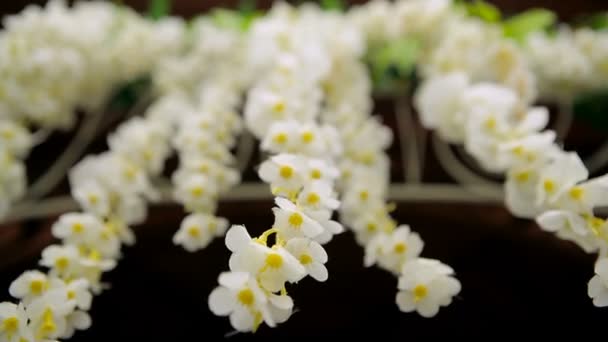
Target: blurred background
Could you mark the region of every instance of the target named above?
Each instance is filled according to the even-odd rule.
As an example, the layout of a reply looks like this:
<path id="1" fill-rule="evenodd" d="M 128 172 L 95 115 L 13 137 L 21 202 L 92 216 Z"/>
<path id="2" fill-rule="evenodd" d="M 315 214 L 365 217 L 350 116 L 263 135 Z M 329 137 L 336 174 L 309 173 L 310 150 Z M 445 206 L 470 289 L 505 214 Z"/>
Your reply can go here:
<path id="1" fill-rule="evenodd" d="M 602 332 L 608 318 L 608 309 L 595 309 L 587 295 L 587 283 L 593 274 L 594 256 L 586 254 L 577 247 L 540 230 L 533 222 L 514 218 L 501 205 L 398 202 L 395 217 L 399 222 L 409 224 L 420 233 L 426 243 L 423 256 L 438 258 L 454 267 L 464 288 L 452 305 L 442 310 L 436 318 L 428 319 L 399 312 L 394 300 L 397 281 L 393 276 L 377 268 L 362 267 L 363 252 L 350 233 L 340 235 L 328 245 L 330 279 L 324 284 L 307 279 L 289 289 L 298 311 L 288 322 L 275 329 L 263 327 L 254 335 L 232 334 L 228 319 L 213 316 L 207 308 L 207 296 L 216 285 L 217 274 L 226 270 L 229 254 L 222 241 L 217 240 L 201 252 L 189 253 L 171 243 L 171 238 L 184 214 L 177 206 L 152 207 L 147 224 L 135 227 L 138 241 L 134 247 L 126 248 L 118 267 L 106 276 L 113 287 L 95 298 L 92 311 L 93 325 L 88 331 L 77 333 L 72 341 L 145 340 L 272 340 L 301 337 L 382 338 L 386 340 L 405 340 L 417 337 L 468 337 L 522 334 L 525 330 L 544 337 L 557 334 Z M 0 225 L 0 301 L 9 299 L 7 290 L 10 282 L 24 270 L 35 268 L 41 249 L 53 241 L 49 229 L 56 216 L 22 222 Z M 508 14 L 536 7 L 544 7 L 555 11 L 562 20 L 573 20 L 583 15 L 608 9 L 608 0 L 553 1 L 549 0 L 490 0 Z M 255 232 L 261 232 L 272 224 L 271 201 L 221 203 L 219 213 L 235 224 L 244 224 Z M 578 119 L 565 143 L 566 147 L 587 154 L 608 137 L 606 129 Z M 47 143 L 36 148 L 28 161 L 30 177 L 34 178 L 42 172 L 69 141 L 72 133 L 53 133 Z M 173 0 L 172 14 L 188 17 L 217 6 L 235 7 L 240 1 L 190 0 Z M 438 183 L 453 182 L 429 150 L 423 180 Z M 0 15 L 19 13 L 26 5 L 45 1 L 3 0 L 0 4 Z M 384 99 L 377 102 L 376 110 L 390 127 L 395 127 L 393 101 Z M 389 152 L 395 164 L 392 171 L 396 181 L 401 181 L 400 153 L 397 140 Z M 147 8 L 148 0 L 122 0 L 123 4 L 142 10 Z M 102 131 L 89 152 L 97 152 L 107 149 Z M 52 194 L 66 194 L 68 190 L 65 180 Z M 273 1 L 257 1 L 260 6 L 268 7 Z M 249 171 L 245 179 L 254 180 L 253 172 Z"/>

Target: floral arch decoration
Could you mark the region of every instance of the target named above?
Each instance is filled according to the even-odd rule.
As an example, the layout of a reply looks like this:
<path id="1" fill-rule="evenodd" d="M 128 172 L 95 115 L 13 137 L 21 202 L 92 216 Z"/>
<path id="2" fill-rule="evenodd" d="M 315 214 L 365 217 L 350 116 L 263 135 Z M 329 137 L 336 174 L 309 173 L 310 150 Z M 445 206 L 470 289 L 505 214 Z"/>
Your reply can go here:
<path id="1" fill-rule="evenodd" d="M 328 279 L 326 243 L 348 227 L 365 250 L 365 266 L 377 265 L 398 277 L 395 299 L 399 310 L 432 317 L 462 289 L 451 266 L 420 256 L 425 242 L 409 226 L 394 221 L 387 198 L 465 201 L 469 199 L 503 201 L 514 216 L 536 220 L 540 227 L 599 256 L 587 291 L 596 306 L 608 306 L 608 224 L 599 210 L 608 204 L 608 177 L 588 178 L 608 161 L 607 145 L 583 162 L 576 152 L 565 151 L 560 144 L 572 120 L 571 104 L 576 95 L 606 86 L 608 78 L 608 33 L 600 28 L 557 26 L 555 14 L 545 10 L 533 10 L 505 19 L 489 3 L 441 0 L 373 1 L 341 11 L 308 3 L 297 7 L 277 2 L 268 12 L 219 10 L 188 20 L 161 15 L 167 1 L 154 1 L 153 20 L 110 2 L 79 2 L 70 8 L 62 1 L 52 1 L 45 7 L 30 6 L 18 15 L 5 18 L 0 38 L 0 215 L 5 221 L 62 212 L 51 231 L 60 242 L 43 249 L 40 265 L 46 271 L 26 270 L 8 288 L 16 302 L 0 303 L 0 341 L 35 341 L 64 339 L 91 325 L 90 309 L 93 296 L 103 291 L 102 273 L 112 270 L 121 256 L 121 245 L 136 242 L 129 226 L 145 221 L 149 202 L 177 201 L 188 211 L 172 241 L 190 252 L 204 248 L 216 237 L 224 237 L 231 254 L 228 271 L 219 275 L 217 288 L 208 295 L 209 309 L 216 315 L 227 316 L 237 332 L 254 332 L 263 324 L 273 327 L 290 319 L 295 304 L 286 290 L 307 275 L 321 282 Z M 442 165 L 461 185 L 421 184 L 420 143 L 410 131 L 413 115 L 403 103 L 398 104 L 397 117 L 406 184 L 390 184 L 388 149 L 393 133 L 372 115 L 372 91 L 391 94 L 412 92 L 421 125 L 434 132 L 433 147 Z M 218 198 L 225 196 L 256 198 L 274 196 L 274 224 L 260 236 L 252 237 L 244 225 L 232 225 L 215 215 Z M 140 96 L 126 120 L 107 139 L 109 151 L 79 159 L 103 121 L 104 111 L 118 87 L 129 82 L 132 89 L 146 75 L 151 90 Z M 31 148 L 54 130 L 74 127 L 76 108 L 87 112 L 71 144 L 44 175 L 27 187 L 24 162 Z M 264 184 L 239 184 L 242 170 L 248 165 L 257 139 L 266 159 L 255 169 Z M 72 197 L 40 200 L 68 173 Z M 552 129 L 548 129 L 549 109 L 535 105 L 540 100 L 556 103 L 561 109 Z M 176 151 L 180 164 L 167 181 L 162 175 L 166 159 Z M 462 146 L 471 164 L 463 163 L 449 145 Z M 336 1 L 323 1 L 325 7 L 337 5 Z"/>

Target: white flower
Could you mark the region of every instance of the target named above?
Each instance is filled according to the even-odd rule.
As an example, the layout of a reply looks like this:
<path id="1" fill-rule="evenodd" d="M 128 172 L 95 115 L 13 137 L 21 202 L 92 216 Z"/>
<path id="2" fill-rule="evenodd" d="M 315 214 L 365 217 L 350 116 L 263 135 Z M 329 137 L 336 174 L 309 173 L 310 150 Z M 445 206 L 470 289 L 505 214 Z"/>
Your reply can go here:
<path id="1" fill-rule="evenodd" d="M 11 154 L 17 157 L 25 157 L 34 143 L 30 132 L 24 127 L 13 121 L 0 119 L 0 145 L 6 147 Z"/>
<path id="2" fill-rule="evenodd" d="M 32 328 L 39 337 L 51 339 L 61 337 L 66 333 L 67 327 L 67 322 L 66 317 L 74 311 L 76 303 L 75 300 L 68 298 L 68 294 L 64 289 L 58 288 L 47 291 L 44 295 L 33 300 L 27 307 L 27 312 Z"/>
<path id="3" fill-rule="evenodd" d="M 71 192 L 73 197 L 85 211 L 96 215 L 100 217 L 106 217 L 110 212 L 110 203 L 108 194 L 106 189 L 97 182 L 94 181 L 84 183 L 73 186 Z"/>
<path id="4" fill-rule="evenodd" d="M 295 237 L 306 237 L 313 238 L 322 233 L 324 229 L 319 222 L 308 216 L 293 203 L 285 198 L 279 197 L 275 197 L 275 203 L 278 207 L 273 207 L 273 212 L 275 216 L 275 221 L 273 227 L 278 231 L 281 238 L 288 239 Z"/>
<path id="5" fill-rule="evenodd" d="M 180 228 L 173 237 L 173 242 L 176 244 L 181 245 L 187 250 L 191 252 L 204 248 L 211 242 L 214 237 L 222 236 L 226 231 L 228 223 L 226 219 L 202 213 L 194 213 L 185 217 L 180 226 Z"/>
<path id="6" fill-rule="evenodd" d="M 452 73 L 444 76 L 433 77 L 426 80 L 424 82 L 414 97 L 414 102 L 420 116 L 420 120 L 425 128 L 437 130 L 437 134 L 447 142 L 462 143 L 465 137 L 464 115 L 461 108 L 463 93 L 469 85 L 469 80 L 466 74 L 462 73 Z"/>
<path id="7" fill-rule="evenodd" d="M 80 263 L 80 255 L 78 249 L 73 245 L 52 245 L 45 248 L 42 252 L 42 259 L 39 264 L 47 267 L 52 270 L 50 274 L 55 275 L 63 279 L 70 279 L 70 277 L 77 276 L 79 271 Z"/>
<path id="8" fill-rule="evenodd" d="M 15 298 L 20 299 L 27 304 L 33 299 L 42 296 L 49 288 L 49 281 L 46 275 L 39 271 L 36 270 L 32 271 L 26 271 L 11 283 L 9 290 L 10 295 Z"/>
<path id="9" fill-rule="evenodd" d="M 28 318 L 23 303 L 19 303 L 19 305 L 7 302 L 2 302 L 0 305 L 0 340 L 5 341 L 34 341 L 32 332 L 28 326 Z"/>
<path id="10" fill-rule="evenodd" d="M 204 175 L 194 175 L 194 174 L 189 177 L 178 181 L 174 193 L 174 197 L 190 211 L 213 211 L 217 203 L 218 190 L 214 182 Z"/>
<path id="11" fill-rule="evenodd" d="M 237 330 L 242 332 L 255 331 L 262 321 L 274 328 L 275 324 L 270 313 L 268 305 L 268 298 L 258 285 L 256 279 L 246 272 L 225 272 L 219 275 L 218 281 L 220 285 L 211 292 L 208 301 L 209 308 L 215 315 L 224 316 L 230 316 L 231 325 Z"/>
<path id="12" fill-rule="evenodd" d="M 336 195 L 333 189 L 325 182 L 314 182 L 314 183 L 305 185 L 298 195 L 296 205 L 306 211 L 310 211 L 314 212 L 322 210 L 335 210 L 339 207 L 340 203 L 336 198 Z"/>
<path id="13" fill-rule="evenodd" d="M 437 260 L 418 258 L 404 264 L 398 286 L 399 290 L 396 300 L 400 310 L 406 312 L 416 311 L 424 317 L 432 317 L 436 315 L 440 307 L 449 305 L 452 301 L 452 297 L 458 294 L 461 288 L 460 282 L 452 276 L 454 272 L 450 267 L 441 263 Z"/>
<path id="14" fill-rule="evenodd" d="M 328 271 L 324 265 L 328 259 L 327 253 L 319 243 L 310 240 L 306 238 L 295 238 L 288 241 L 285 247 L 305 268 L 307 273 L 317 281 L 325 281 L 328 277 Z"/>
<path id="15" fill-rule="evenodd" d="M 70 243 L 79 244 L 87 243 L 97 238 L 98 234 L 103 228 L 103 223 L 94 215 L 82 213 L 69 213 L 61 215 L 57 222 L 52 225 L 52 232 L 54 236 Z"/>
<path id="16" fill-rule="evenodd" d="M 422 250 L 424 243 L 417 233 L 411 231 L 408 225 L 401 225 L 394 230 L 389 234 L 378 234 L 368 243 L 365 252 L 365 259 L 364 264 L 368 267 L 377 263 L 382 267 L 394 273 L 399 274 L 404 263 L 408 261 L 413 260 L 418 257 Z"/>
<path id="17" fill-rule="evenodd" d="M 283 194 L 288 196 L 292 196 L 296 194 L 304 184 L 306 177 L 307 168 L 305 162 L 302 157 L 296 155 L 286 154 L 279 154 L 263 162 L 260 166 L 258 173 L 261 179 L 265 182 L 270 184 L 274 195 Z"/>
<path id="18" fill-rule="evenodd" d="M 608 306 L 608 258 L 599 258 L 596 262 L 594 270 L 595 274 L 591 279 L 588 284 L 588 293 L 589 297 L 593 299 L 593 304 L 598 307 L 603 307 Z"/>
<path id="19" fill-rule="evenodd" d="M 302 279 L 306 274 L 305 268 L 301 265 L 299 261 L 284 248 L 278 245 L 269 248 L 258 241 L 252 240 L 246 229 L 242 226 L 234 226 L 226 233 L 226 245 L 233 253 L 229 262 L 231 271 L 245 271 L 257 275 L 263 288 L 271 292 L 276 292 L 282 289 L 286 281 L 293 283 Z"/>
<path id="20" fill-rule="evenodd" d="M 597 251 L 600 247 L 605 246 L 608 238 L 608 225 L 603 219 L 590 215 L 582 215 L 566 210 L 549 210 L 537 217 L 536 221 L 543 230 L 556 233 L 558 237 L 567 240 L 572 241 L 578 245 L 584 250 L 589 253 Z"/>
<path id="21" fill-rule="evenodd" d="M 583 182 L 572 186 L 561 194 L 561 195 L 556 201 L 557 206 L 564 209 L 586 214 L 592 214 L 594 207 L 598 207 L 608 205 L 608 175 L 603 176 Z"/>
<path id="22" fill-rule="evenodd" d="M 546 202 L 551 203 L 555 203 L 563 193 L 580 181 L 587 179 L 588 175 L 588 171 L 577 153 L 572 152 L 568 153 L 564 152 L 556 155 L 552 161 L 540 171 L 539 180 L 536 191 L 536 197 L 537 205 Z"/>

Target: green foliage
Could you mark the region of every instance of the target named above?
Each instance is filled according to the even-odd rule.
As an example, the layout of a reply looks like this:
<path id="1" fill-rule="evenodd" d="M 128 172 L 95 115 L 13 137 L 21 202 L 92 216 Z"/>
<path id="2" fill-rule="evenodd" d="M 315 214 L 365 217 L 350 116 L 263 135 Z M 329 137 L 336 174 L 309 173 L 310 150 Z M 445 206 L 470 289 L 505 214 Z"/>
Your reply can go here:
<path id="1" fill-rule="evenodd" d="M 527 35 L 531 33 L 546 30 L 554 26 L 557 21 L 557 17 L 555 13 L 546 9 L 532 9 L 511 17 L 503 22 L 502 24 L 504 36 L 520 42 L 524 40 Z"/>
<path id="2" fill-rule="evenodd" d="M 148 6 L 147 17 L 153 20 L 158 20 L 170 14 L 171 6 L 171 0 L 150 0 Z"/>
<path id="3" fill-rule="evenodd" d="M 582 26 L 588 27 L 594 30 L 608 30 L 608 12 L 602 12 L 604 13 L 599 13 L 588 16 L 580 20 L 578 24 Z"/>
<path id="4" fill-rule="evenodd" d="M 146 75 L 132 81 L 128 82 L 117 88 L 117 90 L 113 93 L 109 102 L 110 104 L 110 108 L 118 110 L 126 110 L 132 107 L 138 100 L 142 96 L 147 92 L 150 91 L 151 85 L 151 78 Z"/>
<path id="5" fill-rule="evenodd" d="M 392 41 L 369 51 L 367 58 L 375 88 L 381 92 L 394 92 L 410 85 L 421 50 L 420 42 L 412 38 L 404 38 L 398 40 Z"/>
<path id="6" fill-rule="evenodd" d="M 343 12 L 346 8 L 345 4 L 343 0 L 321 0 L 320 2 L 321 8 L 325 9 L 326 10 L 331 10 Z"/>
<path id="7" fill-rule="evenodd" d="M 463 8 L 466 13 L 470 16 L 479 18 L 484 21 L 492 23 L 495 23 L 500 21 L 502 17 L 500 10 L 495 6 L 485 1 L 481 0 L 475 0 L 473 1 L 461 1 L 457 3 L 457 6 Z"/>

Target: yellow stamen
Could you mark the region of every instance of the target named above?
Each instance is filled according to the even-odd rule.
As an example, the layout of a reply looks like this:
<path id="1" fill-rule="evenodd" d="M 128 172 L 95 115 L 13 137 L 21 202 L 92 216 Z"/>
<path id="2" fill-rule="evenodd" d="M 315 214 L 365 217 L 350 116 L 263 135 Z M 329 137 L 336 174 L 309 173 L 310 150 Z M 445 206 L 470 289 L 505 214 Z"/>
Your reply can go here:
<path id="1" fill-rule="evenodd" d="M 584 194 L 584 190 L 583 188 L 579 186 L 574 186 L 576 187 L 572 187 L 569 192 L 570 197 L 574 200 L 580 200 L 583 198 Z"/>
<path id="2" fill-rule="evenodd" d="M 530 176 L 530 172 L 526 171 L 522 171 L 515 174 L 515 178 L 518 182 L 523 183 L 527 182 L 528 181 Z"/>
<path id="3" fill-rule="evenodd" d="M 4 330 L 7 334 L 8 335 L 14 334 L 17 330 L 19 325 L 19 321 L 17 317 L 9 317 L 5 319 L 4 320 L 2 324 L 2 330 Z"/>
<path id="4" fill-rule="evenodd" d="M 299 228 L 303 223 L 303 218 L 301 214 L 297 213 L 293 213 L 289 216 L 288 220 L 289 224 L 294 227 L 297 228 Z"/>
<path id="5" fill-rule="evenodd" d="M 312 169 L 310 174 L 312 179 L 320 179 L 322 176 L 322 174 L 320 170 L 316 169 Z"/>
<path id="6" fill-rule="evenodd" d="M 46 281 L 42 280 L 32 280 L 30 284 L 30 291 L 35 295 L 39 295 L 45 290 L 46 286 Z"/>
<path id="7" fill-rule="evenodd" d="M 426 297 L 428 293 L 428 288 L 424 285 L 417 285 L 413 290 L 414 297 L 414 301 L 417 302 L 418 302 Z"/>
<path id="8" fill-rule="evenodd" d="M 293 168 L 287 165 L 284 165 L 280 167 L 279 172 L 280 176 L 285 179 L 288 179 L 292 177 L 294 173 L 294 172 Z"/>
<path id="9" fill-rule="evenodd" d="M 299 260 L 302 265 L 306 265 L 312 263 L 313 260 L 311 256 L 307 254 L 302 254 L 299 259 Z"/>
<path id="10" fill-rule="evenodd" d="M 548 193 L 553 193 L 555 190 L 556 185 L 554 181 L 548 179 L 543 182 L 543 184 L 544 190 Z"/>
<path id="11" fill-rule="evenodd" d="M 78 222 L 77 222 L 72 225 L 72 229 L 73 233 L 77 233 L 75 234 L 82 233 L 84 230 L 84 225 L 82 223 Z"/>
<path id="12" fill-rule="evenodd" d="M 366 227 L 367 231 L 371 233 L 376 231 L 377 229 L 377 225 L 374 223 L 367 223 Z"/>
<path id="13" fill-rule="evenodd" d="M 197 186 L 191 189 L 191 195 L 194 197 L 201 197 L 204 193 L 204 189 L 202 187 L 198 186 Z"/>
<path id="14" fill-rule="evenodd" d="M 195 226 L 190 226 L 187 231 L 190 236 L 194 238 L 196 238 L 200 236 L 200 231 L 199 227 Z"/>
<path id="15" fill-rule="evenodd" d="M 276 113 L 283 113 L 285 110 L 286 106 L 284 102 L 282 101 L 278 101 L 272 106 L 272 110 Z"/>
<path id="16" fill-rule="evenodd" d="M 283 258 L 277 253 L 270 253 L 266 258 L 266 265 L 267 265 L 272 268 L 278 268 L 282 266 L 283 262 Z"/>
<path id="17" fill-rule="evenodd" d="M 288 138 L 287 134 L 281 132 L 281 133 L 276 134 L 273 138 L 273 141 L 277 144 L 282 145 L 286 143 L 288 139 Z"/>
<path id="18" fill-rule="evenodd" d="M 366 201 L 369 197 L 369 192 L 365 190 L 364 190 L 359 193 L 359 196 L 362 201 Z"/>
<path id="19" fill-rule="evenodd" d="M 398 254 L 402 254 L 403 253 L 407 250 L 407 246 L 402 242 L 400 242 L 394 245 L 394 252 Z"/>
<path id="20" fill-rule="evenodd" d="M 320 197 L 315 193 L 309 193 L 307 197 L 307 202 L 311 205 L 315 205 L 320 202 Z"/>
<path id="21" fill-rule="evenodd" d="M 76 295 L 75 291 L 71 290 L 70 289 L 67 293 L 67 296 L 69 300 L 75 299 L 76 297 Z"/>
<path id="22" fill-rule="evenodd" d="M 312 142 L 314 139 L 314 135 L 312 132 L 308 131 L 302 133 L 301 138 L 302 141 L 307 144 Z"/>
<path id="23" fill-rule="evenodd" d="M 55 260 L 55 266 L 58 270 L 63 271 L 69 266 L 69 262 L 68 258 L 64 257 L 61 257 Z"/>

